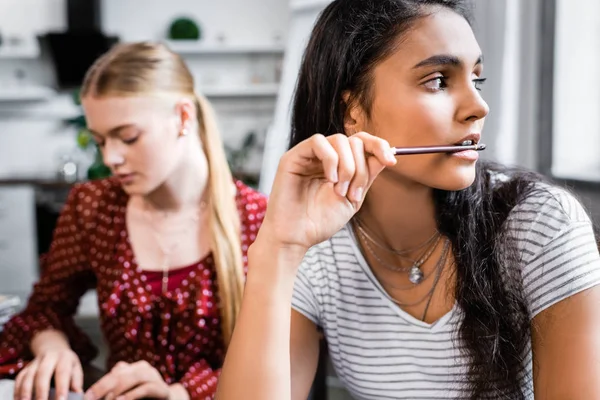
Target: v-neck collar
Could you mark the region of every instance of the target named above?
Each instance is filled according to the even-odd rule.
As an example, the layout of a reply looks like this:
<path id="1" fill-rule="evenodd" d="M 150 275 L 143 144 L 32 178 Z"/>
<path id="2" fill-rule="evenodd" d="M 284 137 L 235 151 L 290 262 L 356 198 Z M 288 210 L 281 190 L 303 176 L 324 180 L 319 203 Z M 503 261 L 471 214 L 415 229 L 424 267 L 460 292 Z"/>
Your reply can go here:
<path id="1" fill-rule="evenodd" d="M 411 315 L 402 309 L 399 305 L 394 302 L 392 298 L 383 287 L 371 269 L 363 255 L 358 244 L 358 241 L 353 231 L 350 222 L 343 228 L 352 242 L 352 248 L 357 260 L 357 263 L 365 274 L 373 288 L 387 305 L 389 307 L 408 323 L 432 332 L 438 331 L 444 328 L 453 317 L 458 307 L 456 301 L 451 310 L 432 323 L 428 323 L 420 320 Z"/>

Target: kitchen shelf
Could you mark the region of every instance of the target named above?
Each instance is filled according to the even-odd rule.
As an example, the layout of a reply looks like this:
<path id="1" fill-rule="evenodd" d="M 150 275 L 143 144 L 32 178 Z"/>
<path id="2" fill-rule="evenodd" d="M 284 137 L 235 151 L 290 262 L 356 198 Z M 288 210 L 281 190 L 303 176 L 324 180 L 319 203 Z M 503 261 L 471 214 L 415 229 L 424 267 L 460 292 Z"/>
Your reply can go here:
<path id="1" fill-rule="evenodd" d="M 198 92 L 208 98 L 231 97 L 275 97 L 278 93 L 279 87 L 279 83 L 263 83 L 259 84 L 250 84 L 243 86 L 228 86 L 218 87 L 220 86 L 198 88 Z"/>
<path id="2" fill-rule="evenodd" d="M 37 86 L 14 86 L 0 89 L 0 102 L 12 102 L 35 101 L 40 101 L 47 100 L 56 95 L 56 92 L 52 89 L 47 87 Z"/>
<path id="3" fill-rule="evenodd" d="M 39 57 L 40 53 L 40 49 L 37 40 L 27 40 L 22 43 L 24 44 L 17 45 L 13 45 L 8 42 L 8 39 L 5 38 L 3 42 L 0 46 L 0 59 L 33 59 Z"/>
<path id="4" fill-rule="evenodd" d="M 224 44 L 220 45 L 215 44 L 209 45 L 199 42 L 191 40 L 170 40 L 164 42 L 170 49 L 182 55 L 233 55 L 256 54 L 283 54 L 285 50 L 284 45 L 228 45 Z"/>

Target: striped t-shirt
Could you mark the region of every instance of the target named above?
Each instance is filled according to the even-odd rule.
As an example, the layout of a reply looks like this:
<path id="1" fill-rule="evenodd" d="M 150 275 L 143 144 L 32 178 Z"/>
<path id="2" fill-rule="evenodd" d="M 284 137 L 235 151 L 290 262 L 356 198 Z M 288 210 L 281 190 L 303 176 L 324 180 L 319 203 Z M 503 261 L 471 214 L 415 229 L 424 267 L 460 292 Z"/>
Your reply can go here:
<path id="1" fill-rule="evenodd" d="M 310 249 L 299 270 L 296 280 L 292 306 L 323 329 L 327 341 L 331 359 L 339 379 L 355 398 L 376 400 L 391 399 L 451 399 L 466 398 L 463 385 L 468 360 L 461 353 L 457 338 L 462 316 L 457 306 L 433 324 L 422 322 L 405 312 L 393 302 L 373 274 L 360 251 L 351 228 L 347 226 L 330 239 Z M 570 296 L 600 283 L 600 258 L 590 219 L 578 201 L 562 189 L 544 185 L 540 190 L 531 195 L 512 211 L 507 222 L 510 235 L 518 239 L 518 249 L 521 254 L 523 287 L 532 318 L 545 309 Z M 533 399 L 531 342 L 529 342 L 522 372 L 522 388 L 527 398 Z"/>

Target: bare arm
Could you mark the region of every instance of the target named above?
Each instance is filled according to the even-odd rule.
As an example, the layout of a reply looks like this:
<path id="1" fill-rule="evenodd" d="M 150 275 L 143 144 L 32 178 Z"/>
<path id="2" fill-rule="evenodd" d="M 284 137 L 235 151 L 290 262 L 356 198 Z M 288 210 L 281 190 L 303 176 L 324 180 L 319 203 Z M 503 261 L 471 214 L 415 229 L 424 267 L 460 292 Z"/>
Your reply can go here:
<path id="1" fill-rule="evenodd" d="M 291 382 L 292 400 L 305 400 L 308 396 L 316 373 L 319 355 L 319 347 L 320 335 L 315 324 L 303 315 L 295 310 L 292 310 L 291 321 L 291 340 L 290 344 L 291 364 Z"/>
<path id="2" fill-rule="evenodd" d="M 328 239 L 343 227 L 359 208 L 364 198 L 363 194 L 386 165 L 394 165 L 396 161 L 387 142 L 365 133 L 359 133 L 350 138 L 343 135 L 324 136 L 316 135 L 297 145 L 281 158 L 263 224 L 256 240 L 248 252 L 248 274 L 241 308 L 219 381 L 216 398 L 222 400 L 254 399 L 259 400 L 290 400 L 294 391 L 294 399 L 307 395 L 314 375 L 318 351 L 318 336 L 315 326 L 291 311 L 292 297 L 296 273 L 305 254 L 309 248 Z"/>
<path id="3" fill-rule="evenodd" d="M 268 243 L 262 244 L 260 235 L 249 250 L 249 266 L 243 301 L 240 313 L 219 381 L 216 398 L 224 400 L 233 399 L 265 399 L 282 400 L 291 399 L 290 338 L 291 302 L 295 272 L 303 256 L 301 251 L 295 253 L 277 249 L 275 255 Z"/>
<path id="4" fill-rule="evenodd" d="M 316 372 L 319 352 L 319 333 L 314 323 L 301 314 L 290 308 L 294 277 L 287 273 L 275 274 L 265 273 L 270 261 L 285 271 L 295 271 L 288 263 L 296 263 L 290 254 L 280 252 L 280 257 L 274 258 L 271 253 L 263 252 L 260 248 L 261 243 L 257 241 L 250 249 L 251 254 L 268 254 L 263 263 L 259 263 L 262 257 L 253 257 L 257 264 L 250 265 L 242 308 L 219 382 L 217 399 L 291 399 L 298 400 L 307 398 Z"/>
<path id="5" fill-rule="evenodd" d="M 566 299 L 543 311 L 533 319 L 532 334 L 535 398 L 547 400 L 572 399 L 593 399 L 600 398 L 600 336 L 600 315 L 598 311 L 600 306 L 600 287 L 596 286 Z"/>
<path id="6" fill-rule="evenodd" d="M 67 338 L 64 333 L 53 329 L 49 330 L 41 331 L 34 335 L 30 345 L 32 354 L 37 357 L 45 351 L 49 349 L 55 350 L 64 349 L 71 349 Z"/>

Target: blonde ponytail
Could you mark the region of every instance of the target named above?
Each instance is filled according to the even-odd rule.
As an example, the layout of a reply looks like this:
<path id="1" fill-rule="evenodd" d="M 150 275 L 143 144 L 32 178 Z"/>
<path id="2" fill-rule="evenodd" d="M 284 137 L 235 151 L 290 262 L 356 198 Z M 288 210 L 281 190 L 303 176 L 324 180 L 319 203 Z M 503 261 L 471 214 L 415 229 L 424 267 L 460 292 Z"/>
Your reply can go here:
<path id="1" fill-rule="evenodd" d="M 240 235 L 240 223 L 233 186 L 233 180 L 219 134 L 213 109 L 204 97 L 196 94 L 196 98 L 200 137 L 203 144 L 209 167 L 209 206 L 211 210 L 209 226 L 211 234 L 211 242 L 220 296 L 220 305 L 222 322 L 221 326 L 225 347 L 229 344 L 241 304 L 244 281 Z"/>

